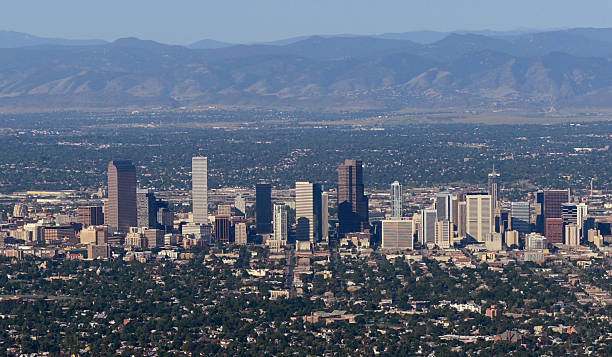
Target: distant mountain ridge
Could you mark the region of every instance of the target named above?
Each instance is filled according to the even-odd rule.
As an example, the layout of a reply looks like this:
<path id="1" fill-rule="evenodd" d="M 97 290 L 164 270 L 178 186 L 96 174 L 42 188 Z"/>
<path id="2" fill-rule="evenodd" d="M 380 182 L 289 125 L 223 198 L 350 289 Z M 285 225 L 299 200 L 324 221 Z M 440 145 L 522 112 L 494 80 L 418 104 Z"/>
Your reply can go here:
<path id="1" fill-rule="evenodd" d="M 79 46 L 102 45 L 108 43 L 107 41 L 94 39 L 95 40 L 72 40 L 57 38 L 52 38 L 40 37 L 24 33 L 12 31 L 0 31 L 0 48 L 12 48 L 28 46 L 47 45 Z"/>
<path id="2" fill-rule="evenodd" d="M 74 45 L 44 43 L 0 49 L 0 108 L 30 108 L 43 109 L 221 105 L 244 106 L 279 106 L 317 108 L 391 108 L 416 107 L 525 108 L 543 110 L 552 107 L 573 107 L 612 106 L 612 29 L 593 29 L 583 28 L 542 32 L 480 34 L 470 33 L 451 33 L 432 43 L 422 43 L 424 37 L 434 38 L 442 33 L 423 33 L 409 41 L 400 34 L 389 34 L 370 37 L 345 35 L 339 36 L 313 36 L 281 44 L 234 45 L 213 41 L 207 41 L 185 47 L 131 38 L 120 39 L 113 42 Z"/>

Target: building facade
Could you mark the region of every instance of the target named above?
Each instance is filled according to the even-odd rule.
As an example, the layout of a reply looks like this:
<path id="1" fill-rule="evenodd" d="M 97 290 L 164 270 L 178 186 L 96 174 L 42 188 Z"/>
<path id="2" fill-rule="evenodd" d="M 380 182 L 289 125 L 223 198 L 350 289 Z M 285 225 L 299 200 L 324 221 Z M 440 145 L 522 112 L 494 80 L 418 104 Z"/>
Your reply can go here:
<path id="1" fill-rule="evenodd" d="M 208 183 L 207 172 L 207 157 L 192 157 L 192 201 L 193 223 L 208 224 L 208 188 L 207 181 Z"/>
<path id="2" fill-rule="evenodd" d="M 255 206 L 256 213 L 256 230 L 258 234 L 267 234 L 272 233 L 272 209 L 271 188 L 271 184 L 267 183 L 260 183 L 256 185 L 256 208 Z"/>
<path id="3" fill-rule="evenodd" d="M 368 211 L 368 200 L 364 193 L 363 172 L 363 165 L 361 161 L 357 160 L 345 160 L 345 163 L 338 166 L 338 187 L 337 191 L 338 205 L 339 233 L 343 235 L 350 232 L 359 232 L 364 227 L 368 225 L 369 218 Z"/>
<path id="4" fill-rule="evenodd" d="M 131 161 L 116 160 L 110 162 L 108 166 L 108 197 L 107 206 L 105 210 L 105 221 L 111 228 L 120 232 L 128 232 L 129 228 L 137 225 L 137 215 L 136 192 L 137 188 L 136 175 L 136 170 Z"/>
<path id="5" fill-rule="evenodd" d="M 321 185 L 309 182 L 296 182 L 296 239 L 300 241 L 309 241 L 313 243 L 319 242 L 322 238 L 322 220 Z"/>

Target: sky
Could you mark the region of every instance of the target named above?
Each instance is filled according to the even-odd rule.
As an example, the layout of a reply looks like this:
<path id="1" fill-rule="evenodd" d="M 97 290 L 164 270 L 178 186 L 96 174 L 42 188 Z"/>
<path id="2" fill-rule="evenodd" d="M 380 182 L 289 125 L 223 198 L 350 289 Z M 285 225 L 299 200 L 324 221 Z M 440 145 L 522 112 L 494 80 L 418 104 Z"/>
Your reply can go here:
<path id="1" fill-rule="evenodd" d="M 612 1 L 607 0 L 354 0 L 90 0 L 0 0 L 0 29 L 24 32 L 38 36 L 77 39 L 103 39 L 111 41 L 118 38 L 131 36 L 174 44 L 187 44 L 203 39 L 212 39 L 235 43 L 263 42 L 305 35 L 354 34 L 375 34 L 421 30 L 451 31 L 456 30 L 511 30 L 523 28 L 536 29 L 552 29 L 576 27 L 612 27 Z"/>

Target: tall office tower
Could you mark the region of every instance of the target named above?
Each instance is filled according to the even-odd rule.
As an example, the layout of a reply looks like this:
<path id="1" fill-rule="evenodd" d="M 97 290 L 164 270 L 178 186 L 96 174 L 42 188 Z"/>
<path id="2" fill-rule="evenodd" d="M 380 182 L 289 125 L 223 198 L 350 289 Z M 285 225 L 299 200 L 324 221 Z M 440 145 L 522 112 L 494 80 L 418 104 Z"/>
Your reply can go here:
<path id="1" fill-rule="evenodd" d="M 437 213 L 435 209 L 426 209 L 421 211 L 421 217 L 422 221 L 421 226 L 421 244 L 425 245 L 429 243 L 435 244 L 435 231 L 436 227 L 435 226 L 437 219 Z"/>
<path id="2" fill-rule="evenodd" d="M 274 203 L 274 222 L 273 220 L 274 227 L 274 234 L 273 236 L 274 240 L 279 240 L 283 242 L 283 245 L 286 244 L 288 237 L 288 228 L 287 211 L 284 203 Z"/>
<path id="3" fill-rule="evenodd" d="M 358 160 L 345 160 L 345 163 L 338 166 L 338 189 L 337 193 L 338 203 L 339 233 L 343 235 L 350 232 L 359 232 L 363 227 L 368 225 L 368 199 L 364 194 L 363 173 L 362 162 Z"/>
<path id="4" fill-rule="evenodd" d="M 413 227 L 413 223 L 411 220 L 394 219 L 390 220 L 382 220 L 382 249 L 394 249 L 398 250 L 409 249 L 414 249 Z"/>
<path id="5" fill-rule="evenodd" d="M 552 218 L 562 218 L 562 204 L 569 202 L 569 190 L 545 190 L 543 194 L 544 198 L 543 214 L 545 219 Z"/>
<path id="6" fill-rule="evenodd" d="M 573 224 L 577 226 L 578 224 L 578 208 L 576 204 L 567 202 L 566 203 L 562 203 L 562 217 L 564 225 L 566 225 Z"/>
<path id="7" fill-rule="evenodd" d="M 522 234 L 526 234 L 530 233 L 530 202 L 511 202 L 511 229 L 517 231 Z"/>
<path id="8" fill-rule="evenodd" d="M 459 200 L 457 196 L 452 196 L 451 203 L 451 224 L 452 222 L 455 228 L 457 227 L 458 217 L 458 210 Z"/>
<path id="9" fill-rule="evenodd" d="M 230 217 L 226 216 L 215 216 L 214 226 L 215 228 L 215 237 L 217 242 L 224 243 L 228 243 L 230 240 L 231 232 L 231 228 Z"/>
<path id="10" fill-rule="evenodd" d="M 577 205 L 577 225 L 579 230 L 582 231 L 583 226 L 588 214 L 588 205 L 584 203 L 581 203 Z"/>
<path id="11" fill-rule="evenodd" d="M 413 235 L 415 235 L 417 239 L 418 243 L 423 241 L 422 236 L 422 228 L 421 230 L 422 224 L 422 217 L 420 213 L 414 213 L 412 217 L 412 229 Z"/>
<path id="12" fill-rule="evenodd" d="M 104 224 L 104 219 L 103 208 L 100 206 L 83 206 L 77 208 L 77 222 L 81 224 L 85 228 L 89 226 L 95 226 Z"/>
<path id="13" fill-rule="evenodd" d="M 436 194 L 436 198 L 435 205 L 437 213 L 437 218 L 440 222 L 444 220 L 451 221 L 452 219 L 452 196 L 447 192 L 446 192 Z"/>
<path id="14" fill-rule="evenodd" d="M 107 206 L 105 212 L 106 223 L 111 227 L 121 232 L 128 232 L 129 228 L 137 225 L 136 186 L 137 188 L 136 170 L 131 161 L 115 160 L 108 163 L 108 197 Z"/>
<path id="15" fill-rule="evenodd" d="M 234 207 L 238 210 L 244 215 L 246 216 L 246 201 L 244 197 L 241 196 L 243 195 L 239 195 L 235 198 L 234 203 Z"/>
<path id="16" fill-rule="evenodd" d="M 235 224 L 235 244 L 240 245 L 246 245 L 247 243 L 247 234 L 246 223 L 244 222 L 239 222 Z"/>
<path id="17" fill-rule="evenodd" d="M 137 198 L 137 227 L 157 228 L 157 210 L 156 199 L 154 194 L 151 190 L 147 189 L 137 189 L 136 200 Z"/>
<path id="18" fill-rule="evenodd" d="M 392 217 L 397 218 L 402 217 L 402 186 L 398 181 L 394 181 L 391 186 L 392 208 Z"/>
<path id="19" fill-rule="evenodd" d="M 208 182 L 207 157 L 192 157 L 192 201 L 193 223 L 208 224 Z"/>
<path id="20" fill-rule="evenodd" d="M 457 217 L 457 221 L 456 221 L 458 237 L 462 238 L 466 237 L 467 233 L 467 203 L 463 201 L 459 202 L 458 201 Z"/>
<path id="21" fill-rule="evenodd" d="M 564 227 L 562 218 L 547 218 L 545 227 L 546 233 L 545 235 L 548 242 L 551 243 L 564 243 L 563 235 L 564 231 L 563 227 Z"/>
<path id="22" fill-rule="evenodd" d="M 321 213 L 321 239 L 325 242 L 329 242 L 329 196 L 327 192 L 321 192 L 321 206 L 322 204 Z"/>
<path id="23" fill-rule="evenodd" d="M 258 234 L 267 234 L 272 233 L 272 211 L 271 188 L 271 184 L 267 183 L 260 183 L 256 185 L 256 230 Z"/>
<path id="24" fill-rule="evenodd" d="M 535 215 L 536 213 L 535 232 L 541 234 L 545 234 L 545 228 L 544 205 L 544 191 L 540 190 L 541 191 L 537 191 L 536 196 Z"/>
<path id="25" fill-rule="evenodd" d="M 558 237 L 559 228 L 555 226 L 555 221 L 549 225 L 548 219 L 555 218 L 563 218 L 563 208 L 562 204 L 569 202 L 569 190 L 545 190 L 543 193 L 543 217 L 545 226 L 544 233 L 549 243 L 563 243 L 562 238 L 563 230 L 561 226 L 561 242 Z M 553 228 L 554 232 L 547 230 L 549 226 Z"/>
<path id="26" fill-rule="evenodd" d="M 453 231 L 451 222 L 447 220 L 436 221 L 436 245 L 441 248 L 445 249 L 450 248 L 451 244 Z"/>
<path id="27" fill-rule="evenodd" d="M 313 244 L 321 240 L 322 236 L 322 219 L 321 188 L 320 184 L 308 182 L 296 182 L 296 239 L 299 241 L 309 241 Z"/>
<path id="28" fill-rule="evenodd" d="M 492 232 L 493 224 L 492 212 L 491 207 L 493 204 L 491 196 L 486 194 L 468 194 L 466 197 L 466 202 L 467 220 L 466 231 L 467 235 L 480 242 L 484 242 L 488 235 Z"/>
<path id="29" fill-rule="evenodd" d="M 501 175 L 495 171 L 494 167 L 492 172 L 488 174 L 488 195 L 492 196 L 491 197 L 492 203 L 491 209 L 494 213 L 499 204 L 499 184 L 501 177 Z"/>

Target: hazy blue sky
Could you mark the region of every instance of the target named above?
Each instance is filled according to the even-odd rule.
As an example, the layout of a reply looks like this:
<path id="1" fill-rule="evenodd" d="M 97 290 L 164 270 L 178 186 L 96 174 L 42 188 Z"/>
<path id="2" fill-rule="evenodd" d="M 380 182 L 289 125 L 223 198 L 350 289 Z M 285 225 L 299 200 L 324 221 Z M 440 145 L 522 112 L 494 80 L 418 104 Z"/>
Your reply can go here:
<path id="1" fill-rule="evenodd" d="M 524 27 L 539 29 L 582 26 L 599 27 L 612 27 L 612 0 L 354 0 L 94 0 L 0 0 L 0 29 L 20 31 L 42 36 L 73 38 L 99 38 L 109 40 L 130 36 L 170 43 L 184 44 L 207 38 L 233 42 L 246 42 L 276 40 L 300 35 L 349 33 L 358 34 L 369 34 L 418 30 L 434 30 L 483 29 L 506 30 Z"/>

